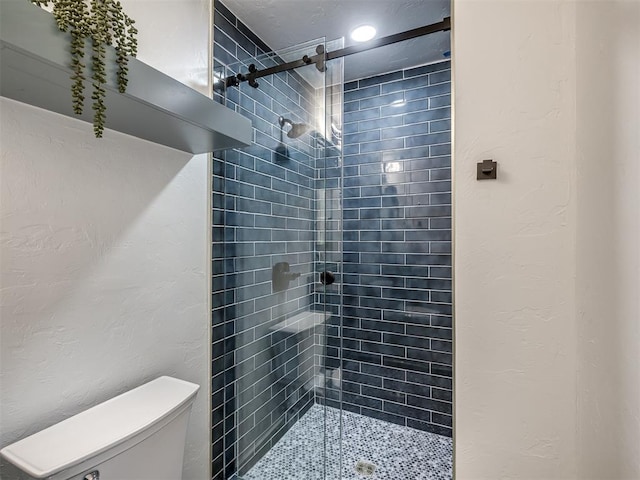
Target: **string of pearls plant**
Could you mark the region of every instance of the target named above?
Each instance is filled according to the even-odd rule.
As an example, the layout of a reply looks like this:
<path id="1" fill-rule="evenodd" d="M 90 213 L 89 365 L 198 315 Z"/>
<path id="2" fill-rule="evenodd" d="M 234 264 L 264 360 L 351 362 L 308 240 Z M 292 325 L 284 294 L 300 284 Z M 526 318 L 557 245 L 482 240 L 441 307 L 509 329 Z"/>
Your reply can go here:
<path id="1" fill-rule="evenodd" d="M 106 45 L 113 46 L 116 52 L 117 74 L 117 82 L 120 93 L 125 93 L 128 81 L 128 56 L 135 57 L 137 53 L 137 30 L 132 19 L 125 14 L 119 1 L 114 0 L 29 0 L 39 6 L 52 6 L 52 12 L 59 30 L 70 33 L 71 67 L 73 71 L 71 78 L 73 82 L 71 88 L 73 112 L 81 115 L 84 107 L 84 87 L 86 66 L 84 62 L 86 39 L 90 40 L 92 53 L 91 58 L 92 108 L 94 112 L 93 123 L 94 134 L 98 138 L 102 137 L 106 118 L 105 91 L 106 75 Z"/>

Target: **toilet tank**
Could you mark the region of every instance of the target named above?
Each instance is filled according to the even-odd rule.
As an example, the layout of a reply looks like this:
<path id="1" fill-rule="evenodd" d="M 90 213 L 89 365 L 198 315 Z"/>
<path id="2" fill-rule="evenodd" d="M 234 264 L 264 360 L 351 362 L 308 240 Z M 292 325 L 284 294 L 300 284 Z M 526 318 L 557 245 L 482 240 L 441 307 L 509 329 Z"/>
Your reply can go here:
<path id="1" fill-rule="evenodd" d="M 178 480 L 182 478 L 182 467 L 188 419 L 192 404 L 199 387 L 195 384 L 170 377 L 163 376 L 96 406 L 4 448 L 0 451 L 0 455 L 26 475 L 21 478 L 60 480 Z"/>

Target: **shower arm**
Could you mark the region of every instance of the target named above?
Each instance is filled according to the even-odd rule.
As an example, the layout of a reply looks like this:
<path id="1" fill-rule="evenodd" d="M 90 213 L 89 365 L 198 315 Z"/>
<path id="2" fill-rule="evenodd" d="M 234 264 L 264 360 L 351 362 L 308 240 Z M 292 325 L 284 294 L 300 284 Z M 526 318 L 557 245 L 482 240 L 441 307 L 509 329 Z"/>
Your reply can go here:
<path id="1" fill-rule="evenodd" d="M 370 50 L 376 48 L 438 32 L 451 30 L 451 21 L 450 17 L 445 17 L 442 21 L 396 34 L 391 35 L 352 46 L 331 52 L 325 52 L 324 45 L 318 45 L 316 49 L 316 55 L 312 56 L 304 55 L 302 59 L 267 68 L 262 70 L 258 70 L 254 63 L 249 66 L 249 72 L 246 74 L 239 73 L 234 76 L 230 76 L 225 79 L 225 87 L 237 86 L 246 81 L 254 88 L 258 88 L 259 85 L 256 79 L 266 76 L 298 68 L 304 66 L 315 64 L 317 69 L 321 72 L 325 71 L 327 61 Z"/>

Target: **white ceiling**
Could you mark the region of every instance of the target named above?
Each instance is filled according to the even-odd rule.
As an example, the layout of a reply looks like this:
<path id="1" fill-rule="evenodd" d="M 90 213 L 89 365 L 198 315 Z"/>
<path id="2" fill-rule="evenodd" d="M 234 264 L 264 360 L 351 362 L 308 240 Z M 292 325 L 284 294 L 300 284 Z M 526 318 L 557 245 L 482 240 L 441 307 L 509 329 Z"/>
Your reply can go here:
<path id="1" fill-rule="evenodd" d="M 276 51 L 325 36 L 327 41 L 345 37 L 345 46 L 355 44 L 348 36 L 352 29 L 363 24 L 370 24 L 376 27 L 379 37 L 390 35 L 437 22 L 450 15 L 450 0 L 221 0 L 230 10 L 270 47 Z M 404 68 L 430 63 L 444 59 L 444 53 L 450 51 L 450 32 L 439 32 L 430 35 L 346 57 L 345 62 L 345 80 L 351 80 L 394 71 Z"/>

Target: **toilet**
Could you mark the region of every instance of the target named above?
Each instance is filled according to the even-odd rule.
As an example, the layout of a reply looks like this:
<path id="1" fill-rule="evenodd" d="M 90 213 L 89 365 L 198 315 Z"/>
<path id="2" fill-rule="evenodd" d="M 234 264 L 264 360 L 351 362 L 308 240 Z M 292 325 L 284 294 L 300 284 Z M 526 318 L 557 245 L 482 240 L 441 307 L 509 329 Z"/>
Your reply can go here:
<path id="1" fill-rule="evenodd" d="M 28 437 L 14 443 L 0 450 L 0 456 L 14 466 L 21 474 L 20 479 L 81 480 L 181 480 L 186 433 L 189 414 L 199 386 L 195 384 L 167 376 L 163 376 L 98 405 Z"/>

